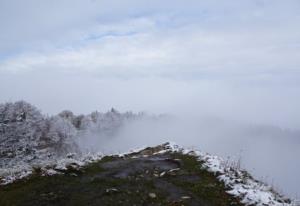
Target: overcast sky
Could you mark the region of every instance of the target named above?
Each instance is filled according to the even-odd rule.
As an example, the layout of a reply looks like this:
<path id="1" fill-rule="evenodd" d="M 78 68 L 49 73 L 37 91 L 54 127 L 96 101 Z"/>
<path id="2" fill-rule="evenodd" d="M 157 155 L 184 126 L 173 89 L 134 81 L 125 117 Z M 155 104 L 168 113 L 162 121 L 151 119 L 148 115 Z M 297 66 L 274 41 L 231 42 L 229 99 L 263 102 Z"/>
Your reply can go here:
<path id="1" fill-rule="evenodd" d="M 299 128 L 300 124 L 300 0 L 213 0 L 207 1 L 195 0 L 155 0 L 151 1 L 135 0 L 109 1 L 99 0 L 51 1 L 29 0 L 25 1 L 9 0 L 0 0 L 0 102 L 23 99 L 32 103 L 47 113 L 56 113 L 67 108 L 77 113 L 86 113 L 96 109 L 104 111 L 114 106 L 120 110 L 148 111 L 156 113 L 168 112 L 196 113 L 257 123 L 270 124 L 284 127 Z"/>

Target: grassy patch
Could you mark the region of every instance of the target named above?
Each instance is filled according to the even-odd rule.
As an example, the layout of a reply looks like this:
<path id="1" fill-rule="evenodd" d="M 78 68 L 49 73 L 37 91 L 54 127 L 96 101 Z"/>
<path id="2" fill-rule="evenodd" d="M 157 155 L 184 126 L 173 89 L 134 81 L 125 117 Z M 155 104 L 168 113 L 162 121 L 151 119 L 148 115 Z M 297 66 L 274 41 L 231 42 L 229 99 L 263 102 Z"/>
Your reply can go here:
<path id="1" fill-rule="evenodd" d="M 217 206 L 240 205 L 237 200 L 233 198 L 225 192 L 225 188 L 223 184 L 219 182 L 213 174 L 201 169 L 200 164 L 195 157 L 178 153 L 164 154 L 165 159 L 180 159 L 180 170 L 176 170 L 174 174 L 161 177 L 151 176 L 154 171 L 149 171 L 147 178 L 139 178 L 140 169 L 136 174 L 126 178 L 115 178 L 109 169 L 102 167 L 105 163 L 110 162 L 124 160 L 125 162 L 122 167 L 117 164 L 115 170 L 120 171 L 136 166 L 134 163 L 135 159 L 127 160 L 119 157 L 113 156 L 106 157 L 99 161 L 90 164 L 84 167 L 79 171 L 75 171 L 71 168 L 62 175 L 56 175 L 48 177 L 43 177 L 37 174 L 32 175 L 29 179 L 19 181 L 12 184 L 0 187 L 0 206 L 16 206 L 20 205 L 24 206 L 39 205 L 43 206 L 92 205 L 123 205 L 127 206 L 140 205 L 190 205 L 191 202 L 198 203 L 200 202 L 210 206 L 216 205 Z M 192 200 L 180 200 L 180 195 L 176 201 L 170 198 L 171 196 L 169 188 L 161 188 L 156 185 L 159 181 L 162 185 L 164 181 L 168 183 L 170 187 L 179 188 L 186 194 L 191 196 Z M 187 181 L 186 177 L 197 177 L 195 181 Z M 150 193 L 154 193 L 156 197 L 151 197 Z M 137 160 L 135 164 L 141 164 Z M 130 162 L 130 167 L 126 164 Z"/>
<path id="2" fill-rule="evenodd" d="M 180 153 L 174 153 L 170 155 L 175 159 L 180 159 L 182 162 L 181 171 L 182 169 L 183 173 L 195 175 L 199 177 L 199 179 L 195 181 L 191 182 L 189 181 L 185 181 L 184 178 L 168 177 L 168 181 L 169 181 L 175 185 L 189 191 L 199 197 L 206 200 L 208 202 L 213 205 L 225 206 L 232 205 L 242 205 L 239 200 L 226 193 L 227 188 L 225 186 L 222 182 L 218 181 L 215 175 L 201 168 L 201 162 L 198 161 L 196 156 L 184 155 Z"/>

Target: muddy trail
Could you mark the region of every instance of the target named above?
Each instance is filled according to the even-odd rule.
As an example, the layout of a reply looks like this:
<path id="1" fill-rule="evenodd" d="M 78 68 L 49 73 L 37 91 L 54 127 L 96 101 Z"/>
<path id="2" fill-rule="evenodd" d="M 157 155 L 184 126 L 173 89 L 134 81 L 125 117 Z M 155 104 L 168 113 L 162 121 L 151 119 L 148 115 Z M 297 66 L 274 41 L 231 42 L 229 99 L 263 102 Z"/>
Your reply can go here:
<path id="1" fill-rule="evenodd" d="M 142 205 L 168 205 L 215 206 L 242 205 L 239 200 L 227 194 L 225 186 L 217 180 L 214 175 L 201 168 L 201 162 L 197 161 L 196 157 L 175 152 L 169 152 L 161 154 L 155 154 L 154 148 L 148 148 L 138 153 L 133 153 L 124 157 L 114 156 L 107 156 L 98 161 L 79 169 L 75 169 L 71 167 L 63 174 L 50 176 L 42 176 L 38 174 L 38 171 L 28 179 L 19 181 L 5 186 L 0 186 L 0 206 L 7 206 L 18 205 L 27 206 L 32 205 L 47 206 L 54 205 L 58 206 L 79 205 L 90 206 L 121 205 L 135 206 Z"/>

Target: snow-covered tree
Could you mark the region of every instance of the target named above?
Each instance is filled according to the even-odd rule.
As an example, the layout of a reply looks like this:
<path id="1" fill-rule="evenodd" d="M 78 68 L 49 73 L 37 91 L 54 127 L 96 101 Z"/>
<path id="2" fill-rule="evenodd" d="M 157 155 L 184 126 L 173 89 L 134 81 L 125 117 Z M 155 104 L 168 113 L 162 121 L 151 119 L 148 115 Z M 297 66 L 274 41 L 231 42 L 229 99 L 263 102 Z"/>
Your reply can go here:
<path id="1" fill-rule="evenodd" d="M 73 153 L 80 154 L 80 147 L 79 143 L 85 142 L 88 136 L 101 140 L 96 142 L 104 142 L 115 135 L 123 125 L 129 122 L 145 116 L 144 114 L 135 114 L 131 112 L 121 113 L 113 108 L 110 111 L 103 113 L 96 111 L 86 115 L 75 115 L 72 111 L 66 110 L 54 116 L 45 116 L 34 106 L 24 101 L 20 101 L 13 103 L 9 102 L 0 105 L 0 168 L 10 168 L 20 164 L 29 165 L 45 161 L 51 161 L 65 157 L 69 152 Z"/>
<path id="2" fill-rule="evenodd" d="M 32 160 L 41 157 L 41 153 L 47 155 L 50 153 L 53 155 L 57 155 L 66 154 L 66 153 L 76 151 L 77 147 L 75 143 L 76 133 L 76 129 L 69 121 L 58 116 L 49 118 L 42 115 L 38 109 L 25 101 L 20 101 L 13 103 L 0 104 L 0 158 L 3 158 L 8 161 L 12 158 L 18 158 Z M 5 164 L 4 159 L 1 163 Z"/>

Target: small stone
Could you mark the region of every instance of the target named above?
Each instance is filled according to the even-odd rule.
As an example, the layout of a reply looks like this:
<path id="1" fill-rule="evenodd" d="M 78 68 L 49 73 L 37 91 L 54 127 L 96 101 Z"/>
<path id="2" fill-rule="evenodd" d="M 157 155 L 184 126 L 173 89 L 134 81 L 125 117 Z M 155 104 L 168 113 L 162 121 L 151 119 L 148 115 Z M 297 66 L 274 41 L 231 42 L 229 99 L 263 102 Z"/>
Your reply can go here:
<path id="1" fill-rule="evenodd" d="M 106 188 L 106 193 L 113 193 L 118 192 L 118 189 L 114 188 L 108 188 L 107 190 Z"/>
<path id="2" fill-rule="evenodd" d="M 152 198 L 156 198 L 156 194 L 154 193 L 149 193 L 149 197 Z"/>
<path id="3" fill-rule="evenodd" d="M 159 174 L 161 175 L 158 176 L 162 177 L 167 173 L 165 171 Z"/>
<path id="4" fill-rule="evenodd" d="M 181 199 L 191 199 L 191 197 L 189 196 L 182 196 Z"/>
<path id="5" fill-rule="evenodd" d="M 177 171 L 181 170 L 179 169 L 181 168 L 174 168 L 176 169 L 172 169 L 167 172 L 169 175 L 175 176 Z"/>
<path id="6" fill-rule="evenodd" d="M 175 168 L 168 171 L 169 172 L 175 172 L 180 170 L 180 168 Z"/>

